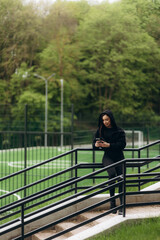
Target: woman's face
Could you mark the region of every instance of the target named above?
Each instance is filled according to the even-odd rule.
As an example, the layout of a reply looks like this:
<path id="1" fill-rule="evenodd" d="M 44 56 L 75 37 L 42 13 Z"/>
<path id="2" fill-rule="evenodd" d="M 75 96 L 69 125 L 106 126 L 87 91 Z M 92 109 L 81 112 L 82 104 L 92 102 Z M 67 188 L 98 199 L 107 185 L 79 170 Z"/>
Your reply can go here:
<path id="1" fill-rule="evenodd" d="M 105 115 L 102 117 L 103 123 L 107 128 L 111 128 L 111 121 L 109 116 L 107 115 Z"/>

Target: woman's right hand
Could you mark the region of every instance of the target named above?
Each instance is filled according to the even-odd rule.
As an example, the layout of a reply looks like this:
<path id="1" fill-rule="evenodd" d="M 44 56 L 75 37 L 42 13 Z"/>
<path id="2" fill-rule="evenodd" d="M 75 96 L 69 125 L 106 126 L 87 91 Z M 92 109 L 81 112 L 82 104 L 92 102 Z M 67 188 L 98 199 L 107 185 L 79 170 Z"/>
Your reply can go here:
<path id="1" fill-rule="evenodd" d="M 96 147 L 101 147 L 101 142 L 100 141 L 96 141 L 95 146 Z"/>
<path id="2" fill-rule="evenodd" d="M 110 143 L 108 143 L 104 141 L 96 141 L 95 146 L 98 147 L 109 148 L 110 147 Z"/>

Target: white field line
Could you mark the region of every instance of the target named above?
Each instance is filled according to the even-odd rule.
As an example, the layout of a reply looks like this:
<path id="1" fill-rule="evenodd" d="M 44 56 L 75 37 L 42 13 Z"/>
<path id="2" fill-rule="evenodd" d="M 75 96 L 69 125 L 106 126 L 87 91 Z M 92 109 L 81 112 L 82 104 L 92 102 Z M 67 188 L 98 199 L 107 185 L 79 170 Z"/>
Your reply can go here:
<path id="1" fill-rule="evenodd" d="M 20 195 L 16 194 L 12 194 L 16 197 L 17 197 L 18 201 L 19 200 L 21 199 Z M 11 193 L 8 191 L 0 189 L 0 192 L 7 193 Z"/>
<path id="2" fill-rule="evenodd" d="M 39 146 L 35 147 L 37 146 L 33 147 L 27 147 L 27 150 L 35 150 L 39 149 L 43 151 L 46 149 L 48 150 L 46 151 L 51 150 L 53 149 L 54 151 L 58 150 L 59 151 L 66 152 L 67 149 L 67 151 L 71 149 L 69 146 L 61 147 L 51 147 Z M 6 149 L 0 150 L 1 153 L 6 152 L 12 151 L 10 152 L 14 151 L 12 152 L 17 151 L 15 152 L 20 151 L 21 151 L 25 149 L 26 148 L 13 148 L 9 149 Z"/>
<path id="3" fill-rule="evenodd" d="M 45 166 L 39 166 L 38 168 L 48 169 L 48 168 L 52 169 L 61 168 L 67 168 L 71 166 L 71 160 L 65 160 L 61 161 L 56 161 L 52 163 L 49 163 Z M 9 167 L 24 168 L 24 163 L 23 163 L 19 161 L 14 161 L 8 162 L 4 161 L 0 161 L 1 165 L 3 162 L 3 164 L 7 164 Z M 29 166 L 27 167 L 32 166 L 43 161 L 42 159 L 42 161 L 38 160 L 37 161 L 33 160 L 34 161 L 30 160 L 29 159 L 27 166 Z"/>

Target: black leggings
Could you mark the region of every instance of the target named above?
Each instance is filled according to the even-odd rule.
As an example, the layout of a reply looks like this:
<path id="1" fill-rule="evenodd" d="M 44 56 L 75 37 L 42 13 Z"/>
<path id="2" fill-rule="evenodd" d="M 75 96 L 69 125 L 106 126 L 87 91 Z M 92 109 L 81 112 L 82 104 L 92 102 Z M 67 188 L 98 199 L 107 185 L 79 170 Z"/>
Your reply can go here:
<path id="1" fill-rule="evenodd" d="M 116 166 L 118 167 L 113 167 L 107 170 L 109 177 L 109 179 L 111 179 L 122 174 L 122 166 L 120 165 Z M 114 161 L 105 154 L 104 155 L 102 160 L 104 167 L 105 167 L 110 165 L 114 163 Z M 111 197 L 115 195 L 115 187 L 114 187 L 110 189 L 110 195 Z M 119 187 L 119 193 L 123 192 L 122 191 L 122 184 L 120 184 Z M 113 182 L 111 183 L 110 184 L 110 185 L 114 183 Z M 122 199 L 121 197 L 120 200 Z"/>

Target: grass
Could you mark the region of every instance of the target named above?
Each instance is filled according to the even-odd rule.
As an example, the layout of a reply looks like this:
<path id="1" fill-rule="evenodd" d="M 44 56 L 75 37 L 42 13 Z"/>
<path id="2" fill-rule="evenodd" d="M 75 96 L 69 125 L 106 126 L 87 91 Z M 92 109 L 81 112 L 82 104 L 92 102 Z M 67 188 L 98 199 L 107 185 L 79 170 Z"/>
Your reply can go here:
<path id="1" fill-rule="evenodd" d="M 13 178 L 12 177 L 12 181 L 8 180 L 1 184 L 1 189 L 7 191 L 11 191 L 18 188 L 22 187 L 24 183 L 26 177 L 27 184 L 31 183 L 46 177 L 50 175 L 68 168 L 68 167 L 72 166 L 72 159 L 70 154 L 66 156 L 52 162 L 35 169 L 28 171 L 26 176 L 22 174 Z M 0 151 L 0 177 L 2 177 L 11 174 L 24 168 L 25 164 L 24 157 L 25 154 L 24 149 L 16 149 L 10 150 Z M 62 153 L 67 151 L 67 149 L 62 150 L 57 148 L 49 147 L 46 148 L 42 147 L 36 148 L 27 148 L 27 156 L 26 167 L 29 167 L 37 163 L 43 162 L 43 161 L 58 155 Z M 71 177 L 71 172 L 60 176 L 47 182 L 47 181 L 43 184 L 37 185 L 35 191 L 38 191 L 38 189 L 45 188 L 48 186 L 51 186 Z M 86 151 L 78 151 L 78 163 L 82 162 L 85 163 L 89 163 L 93 162 L 93 157 L 92 152 Z M 102 161 L 103 152 L 97 151 L 96 154 L 96 163 L 101 163 Z M 78 172 L 78 176 L 82 176 L 91 172 L 91 169 L 80 169 Z M 157 149 L 150 149 L 150 157 L 158 155 L 158 146 Z M 137 168 L 129 168 L 127 170 L 127 174 L 133 173 L 137 173 Z M 131 152 L 125 152 L 125 158 L 131 158 Z M 85 184 L 93 184 L 93 180 L 87 179 L 85 182 Z M 149 168 L 157 165 L 157 161 L 149 164 Z M 146 157 L 146 151 L 142 151 L 143 157 Z M 148 166 L 146 164 L 142 170 L 146 171 Z M 100 179 L 95 181 L 97 184 L 103 181 Z M 101 176 L 108 175 L 104 171 L 101 175 Z M 73 156 L 73 165 L 75 164 L 74 159 L 74 153 Z M 82 181 L 81 185 L 84 185 Z"/>
<path id="2" fill-rule="evenodd" d="M 117 227 L 107 232 L 103 233 L 91 238 L 88 239 L 91 240 L 160 240 L 160 217 L 156 217 L 158 218 L 152 218 L 140 220 L 133 220 L 129 222 L 125 222 L 120 225 Z"/>
<path id="3" fill-rule="evenodd" d="M 60 159 L 37 168 L 32 170 L 27 171 L 26 176 L 24 173 L 14 177 L 1 183 L 0 195 L 2 195 L 22 187 L 26 184 L 30 184 L 38 180 L 40 180 L 60 171 L 66 169 L 71 166 L 73 161 L 73 166 L 75 163 L 75 156 L 73 153 L 73 159 L 70 154 Z M 0 177 L 7 175 L 20 170 L 24 168 L 25 163 L 24 162 L 24 149 L 17 149 L 11 150 L 0 151 Z M 27 161 L 26 165 L 28 167 L 58 155 L 62 153 L 67 151 L 67 148 L 63 151 L 60 149 L 49 147 L 46 148 L 43 147 L 39 148 L 27 148 Z M 26 191 L 22 190 L 16 193 L 19 197 L 23 198 L 26 193 L 26 196 L 32 196 L 33 194 L 59 183 L 62 183 L 66 180 L 71 178 L 73 172 L 69 172 L 61 175 L 33 186 L 29 187 Z M 49 199 L 53 194 L 46 194 L 41 200 L 47 200 L 46 202 L 40 203 L 40 199 L 38 199 L 39 205 L 35 206 L 36 201 L 30 202 L 31 208 L 25 211 L 25 214 L 36 210 L 59 200 L 70 195 L 69 193 L 65 194 L 60 197 L 57 195 L 61 192 L 63 193 L 67 188 L 54 192 L 55 199 Z M 92 152 L 86 151 L 78 151 L 78 163 L 93 163 L 93 157 Z M 95 185 L 104 181 L 104 177 L 103 179 L 97 179 L 94 184 L 93 179 L 87 179 L 79 183 L 78 186 L 91 186 Z M 14 202 L 17 200 L 17 196 L 14 194 L 1 200 L 1 206 L 5 206 L 6 204 Z M 83 176 L 87 174 L 92 172 L 92 169 L 79 169 L 78 172 L 78 176 Z M 96 163 L 101 163 L 102 161 L 103 152 L 97 150 L 96 155 Z M 137 173 L 137 168 L 131 168 L 127 170 L 127 173 Z M 156 156 L 158 152 L 157 149 L 150 151 L 150 156 Z M 2 221 L 4 223 L 13 219 L 17 216 L 19 217 L 21 215 L 19 214 Z M 132 158 L 131 153 L 125 151 L 125 158 Z M 107 176 L 107 172 L 106 171 L 98 175 Z M 153 167 L 158 162 L 150 163 L 150 167 Z M 128 188 L 129 191 L 135 190 L 135 188 Z M 142 169 L 147 171 L 147 165 Z M 143 156 L 144 158 L 146 153 L 142 151 Z M 8 213 L 4 213 L 3 216 L 8 215 Z M 20 208 L 15 210 L 20 210 Z M 145 183 L 145 187 L 147 186 Z"/>
<path id="4" fill-rule="evenodd" d="M 17 189 L 24 186 L 26 180 L 26 184 L 30 184 L 38 180 L 40 180 L 60 171 L 66 169 L 72 165 L 72 159 L 70 154 L 60 159 L 35 169 L 28 171 L 26 175 L 24 173 L 14 177 L 1 183 L 0 195 L 2 195 Z M 24 149 L 14 149 L 8 150 L 0 151 L 0 177 L 2 177 L 23 169 L 25 165 L 24 158 Z M 40 147 L 36 148 L 27 148 L 27 161 L 26 165 L 28 167 L 58 155 L 62 153 L 67 151 L 69 149 L 64 149 L 63 152 L 60 148 L 46 147 L 48 148 Z M 46 188 L 62 182 L 72 177 L 72 172 L 68 172 L 57 177 L 43 182 L 33 187 L 28 188 L 26 192 L 27 196 L 37 192 Z M 93 162 L 93 156 L 91 151 L 78 151 L 78 162 L 89 163 Z M 94 184 L 93 179 L 87 179 L 79 183 L 78 186 L 87 186 L 100 183 L 104 181 L 104 177 L 103 179 L 97 179 Z M 9 197 L 2 201 L 2 206 L 9 202 L 13 202 L 17 200 L 17 196 L 13 195 Z M 97 150 L 96 155 L 96 163 L 101 163 L 102 161 L 103 152 Z M 78 172 L 78 176 L 82 176 L 91 172 L 92 172 L 92 169 L 79 169 Z M 158 147 L 150 150 L 150 157 L 158 155 Z M 137 168 L 131 168 L 127 170 L 127 173 L 137 173 Z M 132 158 L 132 152 L 125 152 L 125 158 Z M 25 193 L 23 190 L 17 193 L 21 198 L 24 197 Z M 158 162 L 152 162 L 149 167 L 153 167 Z M 103 172 L 100 176 L 107 176 L 107 172 Z M 142 151 L 143 157 L 146 157 L 146 151 Z M 147 164 L 143 169 L 143 171 L 147 170 Z M 75 162 L 74 155 L 73 155 L 73 166 Z M 128 188 L 129 191 L 133 190 L 133 188 Z M 145 187 L 151 183 L 143 185 Z"/>

